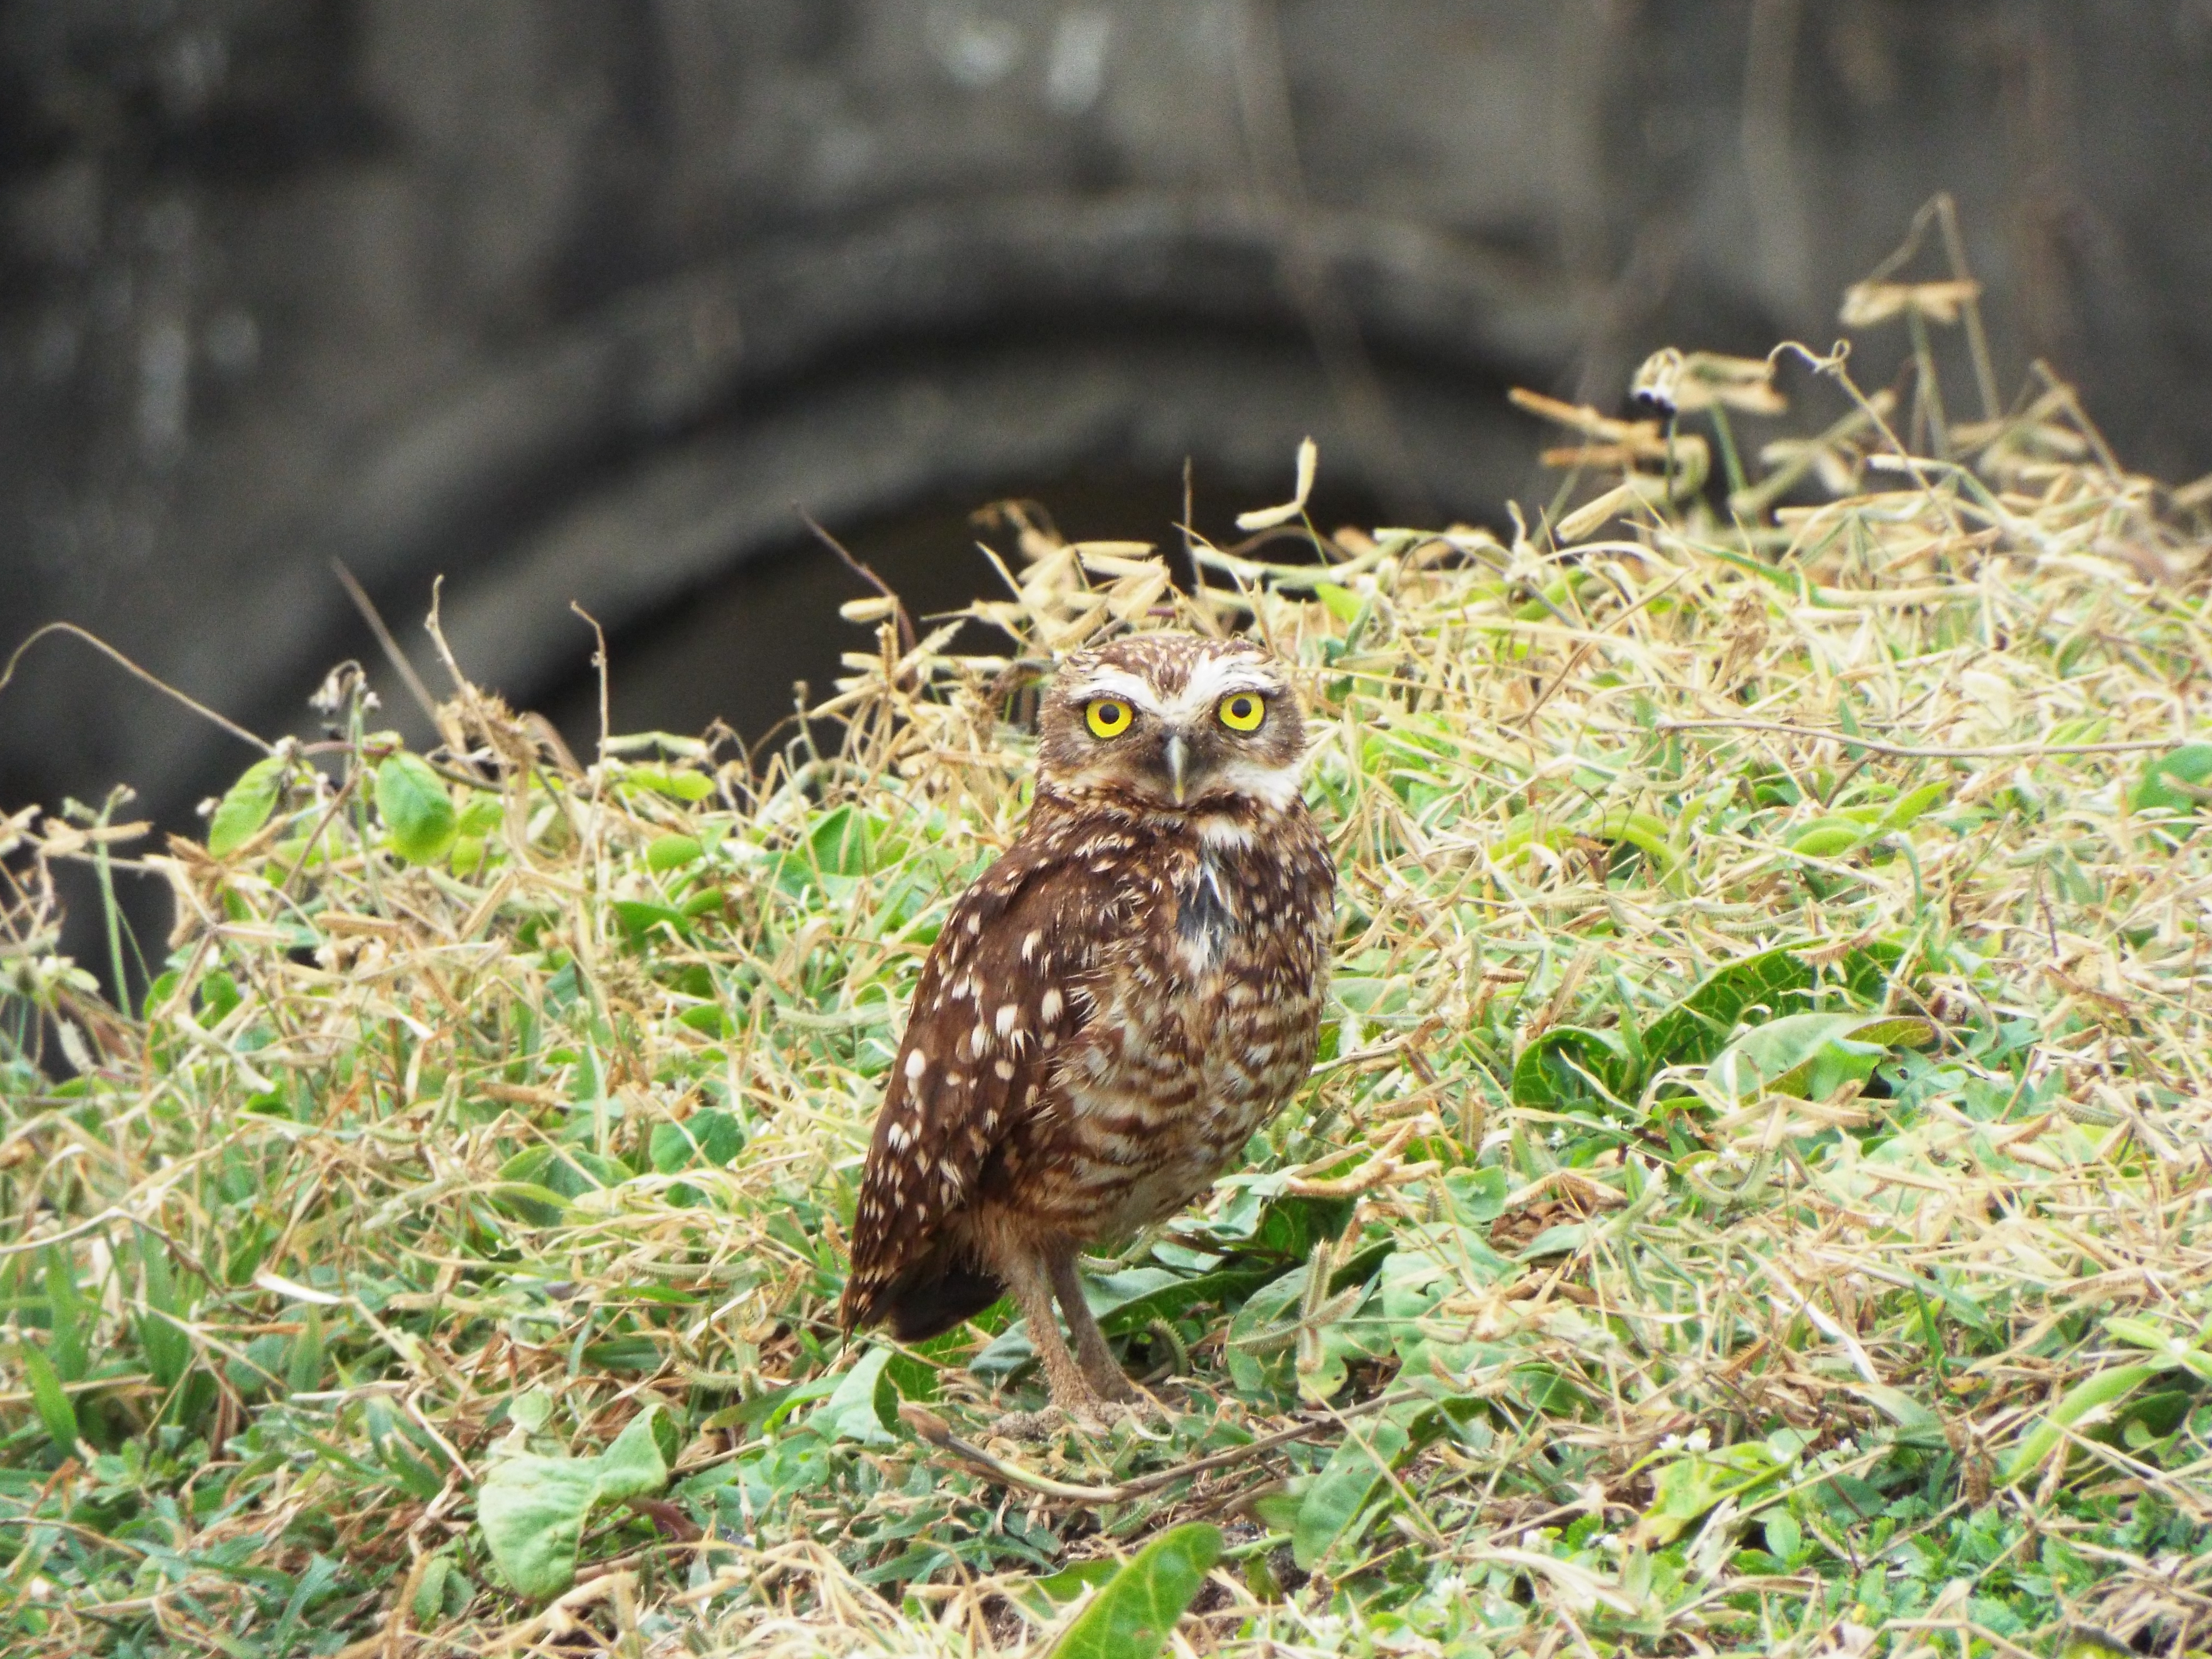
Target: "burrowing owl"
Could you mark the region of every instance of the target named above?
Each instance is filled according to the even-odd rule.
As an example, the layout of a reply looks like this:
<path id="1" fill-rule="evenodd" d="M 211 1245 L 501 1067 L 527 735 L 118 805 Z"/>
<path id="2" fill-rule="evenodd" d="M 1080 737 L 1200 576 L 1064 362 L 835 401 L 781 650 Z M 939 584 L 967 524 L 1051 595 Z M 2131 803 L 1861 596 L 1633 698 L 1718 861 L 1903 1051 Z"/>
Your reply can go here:
<path id="1" fill-rule="evenodd" d="M 926 962 L 867 1156 L 840 1318 L 848 1329 L 887 1321 L 899 1339 L 916 1341 L 949 1328 L 1011 1291 L 1024 1315 L 1054 1402 L 1074 1415 L 1132 1394 L 1083 1298 L 1074 1264 L 1080 1249 L 1164 1218 L 1206 1188 L 1305 1077 L 1314 1050 L 1332 930 L 1333 865 L 1299 794 L 1304 738 L 1300 710 L 1275 659 L 1255 643 L 1162 634 L 1131 637 L 1067 659 L 1042 700 L 1036 797 L 1023 834 L 957 902 Z M 1073 1358 L 1052 1317 L 1055 1296 L 1075 1340 Z"/>

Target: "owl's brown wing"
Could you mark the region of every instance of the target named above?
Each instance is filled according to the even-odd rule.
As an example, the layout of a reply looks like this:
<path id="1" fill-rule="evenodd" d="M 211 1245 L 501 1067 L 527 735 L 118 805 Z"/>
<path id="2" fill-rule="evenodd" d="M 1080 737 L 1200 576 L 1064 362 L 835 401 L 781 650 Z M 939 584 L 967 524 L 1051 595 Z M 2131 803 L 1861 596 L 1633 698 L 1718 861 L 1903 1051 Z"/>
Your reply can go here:
<path id="1" fill-rule="evenodd" d="M 1017 1122 L 1039 1108 L 1054 1063 L 1092 1015 L 1089 982 L 1104 947 L 1128 924 L 1129 908 L 1116 876 L 1130 845 L 1125 835 L 1036 825 L 957 902 L 924 966 L 868 1153 L 852 1240 L 852 1269 L 839 1311 L 848 1330 L 891 1318 L 908 1340 L 951 1325 L 997 1297 L 995 1285 L 946 1256 L 944 1222 L 970 1200 L 986 1162 Z M 975 1280 L 939 1294 L 950 1317 L 919 1309 L 898 1317 L 918 1279 L 949 1274 Z"/>

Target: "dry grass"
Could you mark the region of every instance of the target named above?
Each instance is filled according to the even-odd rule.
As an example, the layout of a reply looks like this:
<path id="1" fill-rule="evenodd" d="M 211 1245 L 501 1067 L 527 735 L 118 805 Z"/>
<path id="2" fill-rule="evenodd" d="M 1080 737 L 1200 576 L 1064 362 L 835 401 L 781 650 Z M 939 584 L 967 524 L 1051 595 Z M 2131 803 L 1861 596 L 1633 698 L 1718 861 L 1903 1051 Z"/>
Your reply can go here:
<path id="1" fill-rule="evenodd" d="M 1654 368 L 1683 413 L 1670 431 L 1550 406 L 1603 494 L 1552 532 L 1339 532 L 1315 566 L 1264 564 L 1270 542 L 1199 554 L 1205 585 L 1179 595 L 1148 551 L 1064 546 L 1028 525 L 1007 599 L 981 608 L 1017 642 L 1006 659 L 956 658 L 864 602 L 876 634 L 832 707 L 850 722 L 842 754 L 789 750 L 762 777 L 704 744 L 640 739 L 576 769 L 496 701 L 463 684 L 441 721 L 464 841 L 427 866 L 395 856 L 371 775 L 386 750 L 357 679 L 332 685 L 338 738 L 303 755 L 265 825 L 219 859 L 192 845 L 142 858 L 175 884 L 179 924 L 142 1018 L 112 1012 L 53 952 L 52 862 L 124 857 L 95 825 L 9 819 L 0 1294 L 9 1311 L 0 1521 L 11 1652 L 463 1653 L 605 1644 L 619 1653 L 971 1652 L 1036 1644 L 1091 1560 L 1187 1519 L 1224 1524 L 1231 1551 L 1176 1639 L 1212 1652 L 2051 1652 L 2081 1626 L 2169 1654 L 2212 1643 L 2212 1246 L 2203 942 L 2212 873 L 2197 771 L 2149 805 L 2145 767 L 2201 732 L 2211 676 L 2202 489 L 2175 497 L 2115 466 L 2062 385 L 1961 424 L 1935 398 L 1929 339 L 1960 298 L 1860 295 L 1916 332 L 1898 397 L 1861 398 L 1833 362 L 1796 395 L 1815 436 L 1747 465 L 1730 424 L 1777 402 L 1765 372 L 1696 357 Z M 1253 629 L 1303 668 L 1318 736 L 1311 788 L 1344 872 L 1334 1020 L 1311 1085 L 1201 1213 L 1097 1267 L 1133 1364 L 1184 1410 L 1166 1427 L 991 1450 L 996 1471 L 887 1422 L 828 1327 L 864 1135 L 921 956 L 953 895 L 1014 833 L 1028 769 L 1021 694 L 1055 654 L 1117 628 Z M 668 1496 L 593 1513 L 579 1589 L 544 1612 L 495 1588 L 474 1496 L 531 1388 L 550 1400 L 536 1444 L 592 1449 L 654 1402 L 682 1431 Z M 1027 1382 L 1018 1338 L 968 1330 L 872 1367 L 971 1443 Z M 1935 1042 L 1863 1054 L 1827 1032 L 1814 1088 L 1783 1093 L 1712 1062 L 1730 1033 L 1806 1009 L 1855 1010 L 1875 1042 Z M 1722 988 L 1717 1031 L 1665 1012 L 1706 980 Z M 1137 1491 L 1060 1498 L 1037 1482 Z"/>

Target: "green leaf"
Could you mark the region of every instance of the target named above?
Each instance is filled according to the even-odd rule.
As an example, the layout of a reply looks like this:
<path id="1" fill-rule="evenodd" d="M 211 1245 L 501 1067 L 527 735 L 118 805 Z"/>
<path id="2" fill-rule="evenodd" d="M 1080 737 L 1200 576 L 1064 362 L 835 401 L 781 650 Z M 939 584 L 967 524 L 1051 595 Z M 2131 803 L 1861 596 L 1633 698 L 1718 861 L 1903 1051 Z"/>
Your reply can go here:
<path id="1" fill-rule="evenodd" d="M 1799 1524 L 1786 1509 L 1778 1506 L 1761 1512 L 1752 1518 L 1762 1528 L 1768 1553 L 1788 1567 L 1796 1562 L 1803 1548 L 1802 1532 Z"/>
<path id="2" fill-rule="evenodd" d="M 690 804 L 704 800 L 714 793 L 713 778 L 696 771 L 653 766 L 631 766 L 623 774 L 623 781 Z"/>
<path id="3" fill-rule="evenodd" d="M 1790 850 L 1808 857 L 1830 859 L 1859 846 L 1870 835 L 1869 826 L 1840 816 L 1819 818 L 1798 829 L 1787 843 Z"/>
<path id="4" fill-rule="evenodd" d="M 1662 1467 L 1654 1480 L 1654 1500 L 1636 1528 L 1639 1540 L 1650 1545 L 1668 1544 L 1724 1498 L 1737 1496 L 1775 1480 L 1787 1465 L 1765 1443 L 1751 1442 L 1718 1449 L 1709 1454 L 1689 1453 Z"/>
<path id="5" fill-rule="evenodd" d="M 1302 1498 L 1292 1534 L 1293 1556 L 1300 1568 L 1311 1571 L 1364 1509 L 1376 1488 L 1405 1454 L 1410 1437 L 1406 1428 L 1385 1419 L 1368 1428 L 1350 1430 Z"/>
<path id="6" fill-rule="evenodd" d="M 282 756 L 272 756 L 252 764 L 221 798 L 210 821 L 206 846 L 210 855 L 220 860 L 247 842 L 266 823 L 282 794 L 289 762 Z"/>
<path id="7" fill-rule="evenodd" d="M 855 876 L 868 873 L 875 863 L 876 824 L 869 816 L 845 805 L 822 817 L 806 839 L 816 866 L 825 874 Z"/>
<path id="8" fill-rule="evenodd" d="M 720 1038 L 730 1035 L 733 1025 L 724 1010 L 715 1004 L 702 1004 L 683 1010 L 677 1018 L 680 1024 L 713 1038 Z"/>
<path id="9" fill-rule="evenodd" d="M 1864 1080 L 1892 1047 L 1923 1047 L 1935 1040 L 1936 1031 L 1930 1022 L 1910 1017 L 1840 1012 L 1788 1014 L 1747 1030 L 1712 1060 L 1710 1074 L 1716 1085 L 1741 1098 L 1764 1090 L 1802 1098 L 1824 1099 L 1845 1080 Z"/>
<path id="10" fill-rule="evenodd" d="M 292 1344 L 286 1369 L 287 1390 L 293 1394 L 313 1392 L 319 1388 L 323 1375 L 325 1354 L 320 1308 L 310 1303 L 302 1316 L 302 1329 Z"/>
<path id="11" fill-rule="evenodd" d="M 1050 1618 L 1061 1607 L 1078 1598 L 1086 1589 L 1102 1589 L 1123 1568 L 1121 1564 L 1109 1558 L 1098 1558 L 1074 1563 L 1052 1574 L 1032 1578 L 1010 1589 L 1010 1595 L 1042 1618 Z"/>
<path id="12" fill-rule="evenodd" d="M 2104 1321 L 2105 1328 L 2116 1338 L 2159 1355 L 2169 1364 L 2185 1370 L 2206 1382 L 2212 1382 L 2212 1355 L 2197 1343 L 2159 1322 L 2129 1316 L 2112 1316 Z"/>
<path id="13" fill-rule="evenodd" d="M 477 1515 L 488 1547 L 506 1579 L 517 1593 L 537 1601 L 558 1595 L 574 1581 L 576 1553 L 586 1516 L 599 1493 L 596 1459 L 547 1457 L 522 1453 L 494 1464 L 478 1489 Z"/>
<path id="14" fill-rule="evenodd" d="M 1636 1089 L 1635 1068 L 1623 1045 L 1612 1033 L 1564 1025 L 1543 1033 L 1523 1051 L 1514 1068 L 1509 1089 L 1515 1105 L 1554 1111 L 1603 1106 L 1634 1098 Z"/>
<path id="15" fill-rule="evenodd" d="M 896 1445 L 896 1395 L 885 1370 L 895 1351 L 885 1346 L 872 1347 L 844 1376 L 833 1393 L 810 1415 L 807 1425 L 828 1440 L 853 1439 L 872 1447 Z"/>
<path id="16" fill-rule="evenodd" d="M 1669 842 L 1668 825 L 1652 815 L 1618 808 L 1605 814 L 1596 827 L 1588 832 L 1595 839 L 1632 847 L 1647 854 L 1662 878 L 1674 873 L 1681 860 L 1680 852 Z"/>
<path id="17" fill-rule="evenodd" d="M 1178 1618 L 1194 1598 L 1222 1549 L 1222 1534 L 1212 1525 L 1189 1524 L 1173 1528 L 1158 1538 L 1118 1573 L 1077 1616 L 1052 1650 L 1053 1659 L 1148 1659 L 1160 1650 Z"/>
<path id="18" fill-rule="evenodd" d="M 137 1319 L 141 1344 L 155 1381 L 164 1389 L 174 1388 L 193 1358 L 191 1342 L 182 1325 L 190 1316 L 190 1297 L 177 1284 L 164 1242 L 143 1230 L 138 1236 L 138 1247 L 145 1287 L 148 1312 Z"/>
<path id="19" fill-rule="evenodd" d="M 37 1414 L 56 1447 L 65 1455 L 74 1453 L 79 1437 L 79 1425 L 74 1407 L 52 1364 L 41 1350 L 26 1342 L 19 1346 L 18 1354 Z"/>
<path id="20" fill-rule="evenodd" d="M 647 901 L 618 900 L 612 902 L 611 908 L 632 943 L 641 941 L 656 926 L 665 926 L 680 939 L 687 931 L 687 919 L 680 910 L 667 905 Z"/>
<path id="21" fill-rule="evenodd" d="M 704 848 L 696 838 L 687 835 L 668 834 L 655 838 L 647 848 L 647 867 L 656 873 L 688 866 L 703 856 Z"/>
<path id="22" fill-rule="evenodd" d="M 50 1313 L 50 1362 L 61 1380 L 70 1382 L 82 1380 L 88 1368 L 88 1333 L 91 1321 L 89 1309 L 79 1292 L 70 1257 L 58 1246 L 49 1245 L 45 1251 L 44 1285 Z"/>
<path id="23" fill-rule="evenodd" d="M 2212 744 L 2199 743 L 2183 745 L 2152 759 L 2130 798 L 2130 807 L 2136 811 L 2160 810 L 2179 813 L 2194 813 L 2206 799 L 2212 798 Z"/>
<path id="24" fill-rule="evenodd" d="M 2010 1485 L 2039 1469 L 2062 1442 L 2069 1430 L 2077 1430 L 2121 1401 L 2142 1384 L 2169 1367 L 2140 1364 L 2112 1368 L 2092 1375 L 2066 1392 L 2045 1419 L 2022 1437 L 2000 1473 L 1999 1484 Z"/>
<path id="25" fill-rule="evenodd" d="M 1772 1015 L 1796 1011 L 1814 983 L 1813 969 L 1795 951 L 1778 948 L 1741 959 L 1721 968 L 1650 1024 L 1642 1038 L 1649 1066 L 1654 1068 L 1706 1063 L 1720 1052 L 1748 1012 L 1764 1006 Z"/>
<path id="26" fill-rule="evenodd" d="M 725 1109 L 709 1109 L 696 1112 L 687 1121 L 654 1124 L 649 1138 L 649 1158 L 656 1172 L 668 1175 L 695 1163 L 719 1167 L 727 1164 L 743 1147 L 744 1136 L 737 1119 Z"/>
<path id="27" fill-rule="evenodd" d="M 1952 787 L 1949 781 L 1944 781 L 1925 785 L 1897 799 L 1882 818 L 1881 827 L 1886 831 L 1906 828 L 1949 794 Z"/>
<path id="28" fill-rule="evenodd" d="M 657 1442 L 653 1419 L 661 1409 L 655 1406 L 635 1417 L 605 1452 L 592 1457 L 548 1457 L 524 1452 L 494 1462 L 478 1487 L 477 1517 L 495 1560 L 514 1589 L 539 1601 L 561 1593 L 574 1581 L 576 1552 L 588 1514 L 597 1504 L 655 1492 L 665 1485 L 668 1469 Z"/>
<path id="29" fill-rule="evenodd" d="M 1313 584 L 1313 592 L 1333 617 L 1340 623 L 1349 625 L 1359 617 L 1363 604 L 1361 597 L 1339 584 L 1325 581 L 1317 581 Z"/>
<path id="30" fill-rule="evenodd" d="M 1865 1384 L 1853 1389 L 1897 1425 L 1900 1443 L 1940 1450 L 1948 1443 L 1942 1418 L 1927 1405 L 1905 1390 L 1884 1385 Z"/>
<path id="31" fill-rule="evenodd" d="M 665 1413 L 655 1406 L 638 1413 L 599 1458 L 599 1497 L 611 1501 L 656 1492 L 667 1483 L 668 1469 L 657 1432 Z"/>
<path id="32" fill-rule="evenodd" d="M 402 750 L 387 757 L 376 769 L 375 792 L 378 811 L 386 827 L 389 846 L 402 858 L 416 865 L 428 865 L 442 860 L 451 849 L 459 834 L 459 820 L 445 781 L 421 757 Z"/>

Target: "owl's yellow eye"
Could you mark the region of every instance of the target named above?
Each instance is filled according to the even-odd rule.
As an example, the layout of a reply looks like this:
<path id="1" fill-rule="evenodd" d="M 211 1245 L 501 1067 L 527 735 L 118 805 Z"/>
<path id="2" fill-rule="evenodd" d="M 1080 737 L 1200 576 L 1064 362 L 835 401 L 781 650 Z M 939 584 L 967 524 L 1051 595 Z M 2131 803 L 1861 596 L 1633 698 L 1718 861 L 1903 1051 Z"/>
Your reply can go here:
<path id="1" fill-rule="evenodd" d="M 1218 717 L 1224 726 L 1233 731 L 1248 732 L 1257 729 L 1263 721 L 1266 708 L 1265 699 L 1255 692 L 1241 692 L 1224 697 L 1217 708 Z"/>
<path id="2" fill-rule="evenodd" d="M 1133 711 L 1127 702 L 1111 697 L 1092 700 L 1085 708 L 1086 724 L 1093 735 L 1102 739 L 1117 737 L 1128 729 L 1133 720 Z"/>

